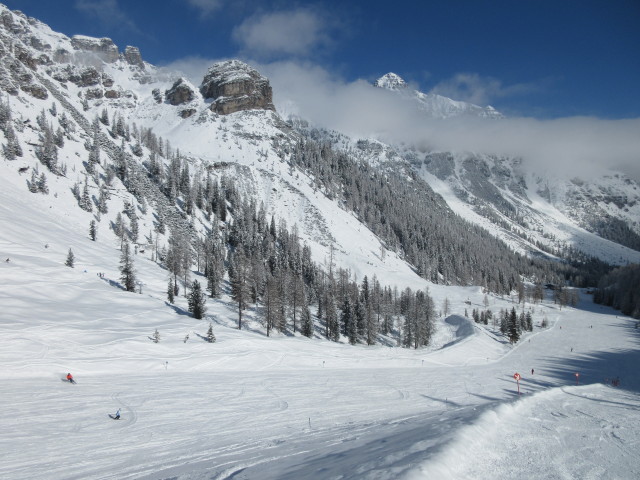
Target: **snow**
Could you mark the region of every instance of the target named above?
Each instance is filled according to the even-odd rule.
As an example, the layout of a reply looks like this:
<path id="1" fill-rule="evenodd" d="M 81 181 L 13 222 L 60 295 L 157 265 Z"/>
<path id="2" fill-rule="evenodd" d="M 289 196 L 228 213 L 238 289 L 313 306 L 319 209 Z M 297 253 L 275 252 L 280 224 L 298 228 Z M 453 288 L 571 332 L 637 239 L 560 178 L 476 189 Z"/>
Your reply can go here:
<path id="1" fill-rule="evenodd" d="M 528 236 L 544 244 L 548 244 L 550 236 L 556 243 L 562 242 L 613 265 L 623 265 L 640 262 L 640 252 L 603 238 L 580 227 L 555 205 L 563 203 L 563 198 L 550 202 L 540 196 L 534 187 L 540 179 L 530 173 L 526 178 L 528 203 L 526 204 L 505 189 L 500 192 L 514 204 L 520 206 L 527 211 L 526 221 L 531 225 L 526 231 Z M 456 194 L 454 189 L 460 186 L 451 181 L 443 181 L 431 173 L 423 166 L 417 171 L 436 193 L 442 196 L 453 211 L 466 220 L 482 227 L 498 237 L 513 249 L 525 255 L 537 249 L 532 242 L 527 242 L 512 232 L 493 224 L 490 220 L 473 210 L 473 205 L 460 199 Z M 565 182 L 557 181 L 553 188 L 554 193 L 561 190 Z M 635 195 L 631 189 L 625 193 L 631 200 Z M 610 183 L 597 180 L 594 184 Z M 503 217 L 499 212 L 495 211 L 496 215 Z M 504 221 L 511 222 L 505 216 Z"/>
<path id="2" fill-rule="evenodd" d="M 235 330 L 235 312 L 227 297 L 218 302 L 208 301 L 208 318 L 199 321 L 184 313 L 186 301 L 180 296 L 175 307 L 165 304 L 166 274 L 144 254 L 135 255 L 135 266 L 144 284 L 142 294 L 125 292 L 117 286 L 119 253 L 115 237 L 101 229 L 97 243 L 87 239 L 85 213 L 77 209 L 61 210 L 45 208 L 65 200 L 63 196 L 44 196 L 31 194 L 11 176 L 20 176 L 7 168 L 0 195 L 0 252 L 4 261 L 0 262 L 0 374 L 3 384 L 0 448 L 0 477 L 15 479 L 166 479 L 439 478 L 637 478 L 640 464 L 635 454 L 640 436 L 638 361 L 638 334 L 633 320 L 617 316 L 612 310 L 593 305 L 585 294 L 577 308 L 559 308 L 549 301 L 534 307 L 535 330 L 513 348 L 488 327 L 473 325 L 460 315 L 466 308 L 481 308 L 482 294 L 477 288 L 431 286 L 437 304 L 448 298 L 455 316 L 440 320 L 432 348 L 413 350 L 385 346 L 365 347 L 289 335 L 269 338 L 249 313 L 245 330 Z M 513 306 L 509 299 L 490 297 L 491 310 Z M 210 345 L 201 339 L 212 321 L 217 342 Z M 75 269 L 63 266 L 70 245 L 77 258 Z M 522 373 L 520 398 L 512 376 L 515 371 Z M 76 376 L 77 386 L 62 381 L 69 370 Z M 615 389 L 604 380 L 620 376 L 621 386 Z M 156 327 L 162 336 L 158 345 L 149 340 Z M 106 416 L 122 408 L 122 419 L 116 422 Z M 549 319 L 550 329 L 537 327 L 542 317 Z M 580 386 L 575 386 L 575 372 L 580 372 Z"/>

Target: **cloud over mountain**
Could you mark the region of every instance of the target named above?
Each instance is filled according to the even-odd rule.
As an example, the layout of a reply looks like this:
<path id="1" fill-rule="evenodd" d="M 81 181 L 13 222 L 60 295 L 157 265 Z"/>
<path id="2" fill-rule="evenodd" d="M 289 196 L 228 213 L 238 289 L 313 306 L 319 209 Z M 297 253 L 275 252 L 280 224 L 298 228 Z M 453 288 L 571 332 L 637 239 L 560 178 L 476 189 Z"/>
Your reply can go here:
<path id="1" fill-rule="evenodd" d="M 328 45 L 331 41 L 328 32 L 331 27 L 331 23 L 326 16 L 317 11 L 307 8 L 299 8 L 292 10 L 256 14 L 246 19 L 233 30 L 233 38 L 245 52 L 260 58 L 271 58 L 283 55 L 301 57 L 310 55 L 315 49 Z"/>

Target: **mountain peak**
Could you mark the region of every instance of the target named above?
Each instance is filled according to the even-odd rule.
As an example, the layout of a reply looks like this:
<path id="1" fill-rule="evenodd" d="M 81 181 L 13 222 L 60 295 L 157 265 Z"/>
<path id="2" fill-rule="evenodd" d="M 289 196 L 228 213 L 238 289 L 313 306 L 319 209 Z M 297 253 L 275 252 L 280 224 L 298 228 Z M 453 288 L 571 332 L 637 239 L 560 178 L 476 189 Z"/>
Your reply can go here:
<path id="1" fill-rule="evenodd" d="M 394 73 L 390 72 L 375 80 L 374 86 L 380 88 L 384 88 L 390 90 L 398 90 L 403 89 L 407 87 L 407 83 L 398 75 Z"/>

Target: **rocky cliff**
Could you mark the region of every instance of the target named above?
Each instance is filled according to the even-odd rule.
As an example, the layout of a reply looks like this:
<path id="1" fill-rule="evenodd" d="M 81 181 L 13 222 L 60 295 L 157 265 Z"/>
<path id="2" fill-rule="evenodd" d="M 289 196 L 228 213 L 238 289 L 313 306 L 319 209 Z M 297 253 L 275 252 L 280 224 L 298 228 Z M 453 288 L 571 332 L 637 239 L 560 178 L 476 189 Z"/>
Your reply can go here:
<path id="1" fill-rule="evenodd" d="M 212 111 L 225 115 L 239 111 L 259 109 L 264 110 L 275 110 L 272 101 L 272 89 L 267 78 L 245 63 L 237 60 L 231 60 L 214 64 L 207 72 L 200 87 L 200 92 L 205 100 L 214 100 L 210 107 Z"/>

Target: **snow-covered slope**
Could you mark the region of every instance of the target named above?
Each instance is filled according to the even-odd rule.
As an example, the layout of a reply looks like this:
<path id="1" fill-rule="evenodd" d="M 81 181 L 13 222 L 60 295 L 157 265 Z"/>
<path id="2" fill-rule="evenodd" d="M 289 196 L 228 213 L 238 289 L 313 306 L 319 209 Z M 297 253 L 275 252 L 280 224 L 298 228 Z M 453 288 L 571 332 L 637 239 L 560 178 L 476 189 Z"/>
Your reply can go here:
<path id="1" fill-rule="evenodd" d="M 567 180 L 534 174 L 520 168 L 519 160 L 489 155 L 435 152 L 425 155 L 412 155 L 411 162 L 431 186 L 446 199 L 450 207 L 459 214 L 492 230 L 516 249 L 524 253 L 540 251 L 559 253 L 570 247 L 614 265 L 621 265 L 640 262 L 640 187 L 632 180 L 620 174 L 594 179 L 587 183 L 577 178 Z"/>
<path id="2" fill-rule="evenodd" d="M 29 169 L 25 177 L 38 168 L 39 162 L 34 155 L 40 142 L 36 126 L 38 113 L 44 112 L 51 118 L 54 131 L 63 112 L 72 125 L 59 158 L 67 170 L 66 176 L 49 178 L 61 184 L 59 190 L 70 202 L 61 209 L 75 208 L 70 191 L 75 183 L 82 185 L 85 179 L 83 163 L 87 156 L 86 144 L 91 143 L 93 119 L 106 115 L 111 125 L 98 126 L 107 134 L 118 118 L 137 129 L 125 147 L 135 144 L 135 136 L 148 129 L 185 157 L 195 178 L 205 179 L 208 173 L 217 178 L 227 174 L 234 179 L 241 190 L 264 203 L 267 215 L 282 219 L 290 226 L 298 225 L 301 240 L 308 243 L 317 262 L 324 263 L 333 247 L 335 264 L 351 269 L 359 279 L 366 275 L 372 277 L 379 267 L 389 272 L 384 281 L 393 285 L 412 269 L 391 251 L 382 262 L 380 241 L 356 219 L 316 189 L 303 172 L 291 167 L 281 151 L 296 140 L 296 136 L 274 111 L 261 109 L 243 110 L 223 116 L 211 110 L 212 100 L 204 97 L 199 89 L 177 74 L 167 74 L 136 57 L 126 56 L 108 39 L 94 39 L 82 36 L 70 38 L 54 32 L 44 24 L 1 7 L 3 23 L 2 39 L 6 48 L 11 44 L 32 62 L 10 57 L 14 70 L 5 70 L 2 77 L 7 92 L 2 99 L 10 105 L 18 138 L 25 150 L 23 157 L 1 165 L 7 170 Z M 153 227 L 154 211 L 149 209 L 140 230 L 146 232 Z M 106 141 L 106 154 L 116 154 L 122 138 Z M 89 188 L 97 192 L 98 184 L 89 178 Z M 119 196 L 128 199 L 123 185 L 119 185 Z M 57 104 L 58 116 L 48 115 Z M 27 187 L 26 178 L 18 178 L 18 182 Z M 178 80 L 183 94 L 175 93 Z M 143 159 L 150 153 L 142 147 Z M 92 216 L 87 214 L 85 219 L 87 226 Z M 425 284 L 416 277 L 411 282 Z M 124 52 L 138 51 L 130 46 Z M 3 175 L 5 182 L 13 175 Z"/>
<path id="3" fill-rule="evenodd" d="M 465 115 L 476 116 L 482 118 L 503 118 L 503 115 L 490 106 L 483 107 L 470 103 L 451 99 L 437 94 L 431 93 L 426 94 L 417 90 L 412 90 L 406 82 L 401 77 L 394 73 L 390 72 L 377 79 L 374 83 L 375 87 L 387 89 L 395 92 L 404 99 L 415 102 L 420 110 L 426 115 L 430 117 L 442 119 Z"/>

